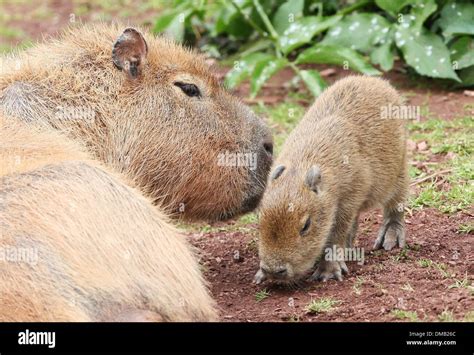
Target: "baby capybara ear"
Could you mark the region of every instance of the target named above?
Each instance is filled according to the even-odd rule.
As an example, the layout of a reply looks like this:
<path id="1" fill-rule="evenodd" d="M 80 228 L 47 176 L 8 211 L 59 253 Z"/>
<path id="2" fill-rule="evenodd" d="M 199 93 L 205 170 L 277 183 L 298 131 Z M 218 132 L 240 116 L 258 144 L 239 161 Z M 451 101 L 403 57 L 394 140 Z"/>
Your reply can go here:
<path id="1" fill-rule="evenodd" d="M 319 167 L 314 165 L 308 170 L 306 177 L 305 178 L 305 183 L 309 189 L 317 193 L 320 193 L 321 185 L 321 171 Z"/>
<path id="2" fill-rule="evenodd" d="M 132 28 L 126 28 L 114 44 L 112 54 L 113 63 L 117 68 L 126 72 L 131 79 L 136 79 L 140 75 L 148 50 L 147 44 L 141 33 Z"/>
<path id="3" fill-rule="evenodd" d="M 270 177 L 270 180 L 275 180 L 282 174 L 285 169 L 285 166 L 283 165 L 278 165 L 272 173 Z"/>

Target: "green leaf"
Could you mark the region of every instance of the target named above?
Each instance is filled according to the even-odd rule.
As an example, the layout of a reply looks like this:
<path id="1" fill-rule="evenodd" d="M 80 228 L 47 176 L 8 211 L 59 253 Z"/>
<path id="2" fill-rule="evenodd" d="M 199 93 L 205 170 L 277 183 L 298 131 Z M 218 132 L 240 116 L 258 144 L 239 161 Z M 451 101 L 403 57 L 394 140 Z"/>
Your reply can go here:
<path id="1" fill-rule="evenodd" d="M 352 14 L 346 17 L 331 28 L 326 35 L 322 43 L 330 45 L 335 45 L 348 47 L 354 50 L 358 50 L 364 53 L 368 53 L 372 51 L 373 47 L 379 43 L 383 44 L 386 40 L 387 35 L 390 29 L 390 23 L 384 18 L 376 14 L 362 13 L 357 14 Z"/>
<path id="2" fill-rule="evenodd" d="M 252 74 L 251 85 L 251 98 L 255 97 L 260 90 L 264 83 L 280 70 L 287 65 L 288 61 L 283 58 L 274 58 L 271 60 L 264 59 L 255 64 L 255 68 Z"/>
<path id="3" fill-rule="evenodd" d="M 160 16 L 160 17 L 155 24 L 154 29 L 154 33 L 164 33 L 171 38 L 178 42 L 182 42 L 184 38 L 185 29 L 186 23 L 187 18 L 195 11 L 191 8 L 183 10 L 181 10 L 181 7 L 174 10 L 167 14 Z"/>
<path id="4" fill-rule="evenodd" d="M 214 36 L 224 33 L 231 35 L 237 38 L 246 38 L 253 33 L 253 29 L 246 21 L 236 9 L 232 7 L 233 8 L 226 8 L 220 13 L 216 17 L 217 19 L 214 28 Z"/>
<path id="5" fill-rule="evenodd" d="M 380 8 L 391 14 L 392 16 L 396 17 L 396 16 L 404 7 L 412 2 L 412 0 L 375 0 L 375 2 L 379 8 Z"/>
<path id="6" fill-rule="evenodd" d="M 233 69 L 228 72 L 226 76 L 225 81 L 226 85 L 230 88 L 234 88 L 235 87 L 244 80 L 250 76 L 253 72 L 257 63 L 261 61 L 270 60 L 274 57 L 272 55 L 263 53 L 253 53 L 239 60 L 234 62 Z"/>
<path id="7" fill-rule="evenodd" d="M 323 91 L 327 86 L 327 84 L 321 76 L 319 72 L 315 70 L 300 70 L 299 73 L 300 76 L 305 83 L 308 88 L 315 97 L 318 97 Z"/>
<path id="8" fill-rule="evenodd" d="M 373 67 L 358 53 L 350 48 L 332 45 L 318 44 L 303 51 L 297 58 L 295 63 L 299 64 L 310 63 L 333 64 L 341 66 L 346 69 L 351 69 L 369 75 L 377 75 L 381 74 L 378 70 Z"/>
<path id="9" fill-rule="evenodd" d="M 270 40 L 266 38 L 262 38 L 249 43 L 243 45 L 239 50 L 239 54 L 242 58 L 249 54 L 260 51 L 263 51 L 271 47 L 272 43 L 271 40 Z"/>
<path id="10" fill-rule="evenodd" d="M 173 11 L 161 14 L 155 23 L 153 30 L 154 33 L 161 33 L 167 29 L 170 25 L 173 20 L 177 17 L 178 13 L 179 12 Z"/>
<path id="11" fill-rule="evenodd" d="M 452 62 L 455 69 L 462 69 L 474 65 L 474 39 L 471 37 L 465 36 L 457 39 L 452 43 L 450 47 L 451 57 Z"/>
<path id="12" fill-rule="evenodd" d="M 392 49 L 393 40 L 389 40 L 384 44 L 374 49 L 370 55 L 371 61 L 372 63 L 377 64 L 385 71 L 389 71 L 393 68 L 394 60 L 394 55 Z"/>
<path id="13" fill-rule="evenodd" d="M 313 16 L 305 17 L 294 22 L 288 27 L 280 38 L 280 45 L 281 49 L 285 55 L 289 53 L 293 50 L 301 46 L 310 42 L 315 35 L 324 31 L 339 21 L 342 16 L 338 15 L 324 18 Z"/>
<path id="14" fill-rule="evenodd" d="M 411 28 L 405 28 L 399 25 L 395 34 L 395 42 L 397 46 L 402 52 L 406 63 L 415 69 L 419 74 L 436 78 L 445 78 L 460 81 L 453 69 L 450 60 L 450 53 L 440 37 L 423 28 L 421 31 L 415 31 Z"/>
<path id="15" fill-rule="evenodd" d="M 184 17 L 185 15 L 181 15 L 176 16 L 165 31 L 166 34 L 173 39 L 178 42 L 182 42 L 184 38 L 185 28 L 185 22 Z"/>
<path id="16" fill-rule="evenodd" d="M 413 5 L 410 14 L 410 19 L 413 23 L 407 25 L 410 26 L 416 31 L 420 31 L 424 23 L 428 18 L 431 14 L 435 12 L 437 8 L 437 5 L 434 0 L 423 0 L 423 1 Z"/>
<path id="17" fill-rule="evenodd" d="M 463 83 L 455 86 L 459 87 L 474 87 L 474 66 L 470 66 L 459 71 L 459 75 Z"/>
<path id="18" fill-rule="evenodd" d="M 288 0 L 279 7 L 274 16 L 272 22 L 275 29 L 279 34 L 283 34 L 290 24 L 297 19 L 301 18 L 303 16 L 304 0 Z"/>
<path id="19" fill-rule="evenodd" d="M 438 25 L 442 28 L 444 37 L 449 38 L 456 34 L 469 34 L 474 35 L 474 4 L 470 3 L 463 3 L 454 1 L 446 4 L 441 11 L 440 18 L 438 21 Z"/>

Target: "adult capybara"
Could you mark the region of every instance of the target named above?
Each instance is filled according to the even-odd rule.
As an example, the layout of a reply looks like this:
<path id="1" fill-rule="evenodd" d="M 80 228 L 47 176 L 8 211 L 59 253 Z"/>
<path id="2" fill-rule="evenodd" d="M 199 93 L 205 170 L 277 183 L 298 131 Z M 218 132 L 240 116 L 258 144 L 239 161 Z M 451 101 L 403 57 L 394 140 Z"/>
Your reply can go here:
<path id="1" fill-rule="evenodd" d="M 45 132 L 11 119 L 0 118 L 0 321 L 207 321 L 217 319 L 214 304 L 208 293 L 197 263 L 185 238 L 172 227 L 165 216 L 146 198 L 127 181 L 88 157 L 78 144 L 51 130 Z"/>
<path id="2" fill-rule="evenodd" d="M 403 211 L 407 190 L 406 135 L 403 120 L 398 117 L 383 117 L 384 108 L 401 105 L 400 96 L 385 80 L 366 77 L 348 77 L 337 82 L 320 96 L 288 138 L 277 161 L 261 206 L 259 251 L 261 262 L 255 281 L 260 282 L 269 277 L 284 281 L 297 279 L 312 269 L 316 262 L 321 259 L 312 279 L 342 279 L 342 274 L 348 272 L 345 262 L 336 257 L 328 258 L 323 255 L 325 250 L 342 250 L 352 246 L 352 240 L 356 234 L 359 212 L 380 205 L 384 207 L 384 221 L 375 244 L 376 248 L 391 249 L 398 244 L 402 248 L 405 244 L 405 231 Z"/>
<path id="3" fill-rule="evenodd" d="M 94 26 L 81 26 L 67 30 L 56 40 L 51 40 L 8 58 L 4 58 L 0 76 L 0 111 L 24 121 L 56 128 L 83 143 L 94 156 L 117 171 L 123 173 L 154 201 L 164 207 L 168 213 L 190 219 L 226 219 L 254 209 L 262 196 L 272 159 L 272 139 L 267 127 L 250 109 L 223 88 L 206 64 L 203 57 L 168 40 L 131 28 L 103 24 Z"/>

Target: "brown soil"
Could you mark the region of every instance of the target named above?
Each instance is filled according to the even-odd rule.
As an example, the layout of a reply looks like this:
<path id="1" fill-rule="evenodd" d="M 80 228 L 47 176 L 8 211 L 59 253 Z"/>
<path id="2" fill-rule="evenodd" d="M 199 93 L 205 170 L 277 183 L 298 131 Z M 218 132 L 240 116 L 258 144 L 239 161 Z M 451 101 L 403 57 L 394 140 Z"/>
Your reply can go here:
<path id="1" fill-rule="evenodd" d="M 455 319 L 462 319 L 469 310 L 474 310 L 474 296 L 465 288 L 450 288 L 454 279 L 472 278 L 474 271 L 473 262 L 472 235 L 456 233 L 459 225 L 472 219 L 472 215 L 462 213 L 449 217 L 429 208 L 407 218 L 408 239 L 409 249 L 403 254 L 400 249 L 389 251 L 371 251 L 374 239 L 383 217 L 375 212 L 361 216 L 358 237 L 355 246 L 366 249 L 365 264 L 349 263 L 350 273 L 343 282 L 329 281 L 325 283 L 304 281 L 300 287 L 293 289 L 266 281 L 263 285 L 252 284 L 253 278 L 258 268 L 258 259 L 255 241 L 257 224 L 248 233 L 236 232 L 226 232 L 191 234 L 189 239 L 200 250 L 201 262 L 205 267 L 205 274 L 211 286 L 212 294 L 219 304 L 223 321 L 391 321 L 398 320 L 390 312 L 395 309 L 416 311 L 420 320 L 435 321 L 444 310 L 452 311 Z M 333 311 L 327 313 L 309 314 L 305 309 L 311 300 L 327 296 L 340 302 Z M 441 271 L 434 266 L 422 268 L 417 261 L 424 258 L 446 265 L 451 278 L 444 277 Z M 256 299 L 256 293 L 265 289 L 271 294 L 259 303 Z"/>

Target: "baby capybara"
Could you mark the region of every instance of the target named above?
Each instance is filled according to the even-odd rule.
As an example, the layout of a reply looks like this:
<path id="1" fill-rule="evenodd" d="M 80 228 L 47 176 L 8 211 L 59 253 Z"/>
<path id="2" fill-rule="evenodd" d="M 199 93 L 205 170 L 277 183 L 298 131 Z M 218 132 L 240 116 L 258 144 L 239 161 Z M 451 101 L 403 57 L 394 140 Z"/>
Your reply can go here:
<path id="1" fill-rule="evenodd" d="M 397 245 L 401 247 L 405 245 L 404 205 L 407 192 L 406 135 L 403 120 L 396 117 L 384 117 L 382 113 L 385 108 L 402 104 L 400 96 L 386 81 L 376 78 L 354 76 L 340 80 L 325 91 L 316 101 L 289 136 L 277 160 L 261 205 L 259 252 L 261 263 L 255 279 L 259 283 L 268 277 L 285 282 L 301 278 L 320 260 L 311 278 L 325 280 L 332 278 L 342 281 L 342 274 L 348 272 L 344 260 L 328 260 L 323 255 L 326 248 L 344 248 L 352 246 L 352 240 L 355 236 L 360 212 L 381 205 L 384 210 L 384 220 L 374 247 L 389 250 Z"/>

